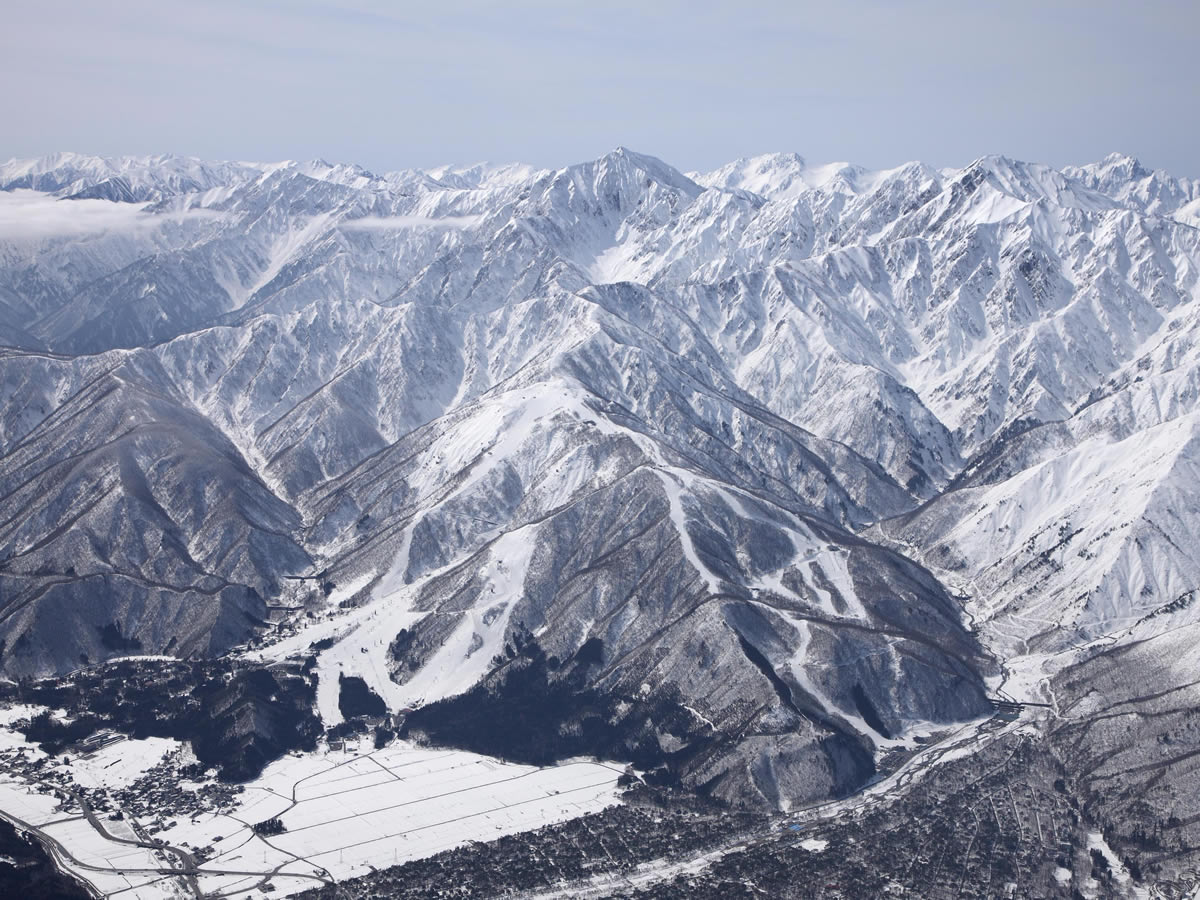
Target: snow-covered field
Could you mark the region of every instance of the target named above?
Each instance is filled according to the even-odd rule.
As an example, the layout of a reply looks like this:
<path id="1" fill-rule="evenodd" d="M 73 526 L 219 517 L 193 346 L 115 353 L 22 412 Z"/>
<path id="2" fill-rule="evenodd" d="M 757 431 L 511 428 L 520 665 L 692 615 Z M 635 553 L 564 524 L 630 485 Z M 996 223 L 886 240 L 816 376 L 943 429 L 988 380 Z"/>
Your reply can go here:
<path id="1" fill-rule="evenodd" d="M 235 809 L 192 816 L 180 815 L 153 839 L 191 853 L 209 846 L 215 852 L 197 868 L 197 887 L 207 896 L 238 897 L 279 896 L 437 853 L 472 841 L 484 841 L 595 812 L 618 802 L 619 766 L 580 759 L 545 768 L 517 765 L 462 751 L 420 748 L 402 741 L 377 751 L 365 739 L 360 745 L 288 756 L 271 765 L 239 795 Z M 164 871 L 178 866 L 177 854 L 118 842 L 138 839 L 141 823 L 129 817 L 120 821 L 99 817 L 107 836 L 94 828 L 76 802 L 48 793 L 14 773 L 0 777 L 0 811 L 56 842 L 59 863 L 106 894 L 139 897 L 189 896 L 185 879 Z M 174 749 L 174 741 L 123 741 L 70 764 L 70 780 L 92 789 L 125 785 Z M 255 835 L 252 825 L 279 816 L 286 830 L 274 836 Z"/>
<path id="2" fill-rule="evenodd" d="M 180 742 L 171 739 L 152 737 L 144 740 L 128 741 L 123 740 L 106 746 L 89 755 L 72 758 L 69 768 L 73 780 L 80 786 L 94 788 L 124 786 L 135 781 L 148 770 L 159 763 L 171 752 L 181 747 Z"/>
<path id="3" fill-rule="evenodd" d="M 319 864 L 338 879 L 366 872 L 371 866 L 427 856 L 472 840 L 485 840 L 572 818 L 614 804 L 619 769 L 592 762 L 574 762 L 546 768 L 511 765 L 462 751 L 430 751 L 402 745 L 363 755 L 351 753 L 322 772 L 293 787 L 296 802 L 281 817 L 288 831 L 271 841 L 276 847 Z"/>
<path id="4" fill-rule="evenodd" d="M 55 843 L 47 845 L 60 867 L 91 884 L 95 889 L 107 896 L 154 898 L 186 896 L 178 879 L 164 877 L 156 870 L 169 866 L 169 861 L 152 850 L 109 841 L 92 828 L 76 804 L 63 802 L 53 795 L 41 793 L 5 772 L 0 778 L 0 813 L 20 829 L 30 826 Z M 114 827 L 113 834 L 127 836 L 124 831 L 118 833 Z"/>

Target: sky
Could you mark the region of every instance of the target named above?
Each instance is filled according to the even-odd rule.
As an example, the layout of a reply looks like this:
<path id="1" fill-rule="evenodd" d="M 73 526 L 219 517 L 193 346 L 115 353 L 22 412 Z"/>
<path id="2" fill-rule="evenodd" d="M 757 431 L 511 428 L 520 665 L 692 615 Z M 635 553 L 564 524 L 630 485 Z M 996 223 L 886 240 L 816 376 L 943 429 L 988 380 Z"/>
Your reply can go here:
<path id="1" fill-rule="evenodd" d="M 520 0 L 505 2 L 338 0 L 191 0 L 8 0 L 0 36 L 0 158 L 35 156 L 62 150 L 108 155 L 162 153 L 245 160 L 315 159 L 358 163 L 376 171 L 487 161 L 559 166 L 596 157 L 619 145 L 657 156 L 684 171 L 708 170 L 742 156 L 791 150 L 814 162 L 846 161 L 878 169 L 916 159 L 938 166 L 961 166 L 989 152 L 1061 166 L 1096 160 L 1116 150 L 1179 175 L 1200 176 L 1200 70 L 1194 46 L 1200 31 L 1200 4 L 1194 0 L 1126 2 L 803 2 L 591 2 Z"/>

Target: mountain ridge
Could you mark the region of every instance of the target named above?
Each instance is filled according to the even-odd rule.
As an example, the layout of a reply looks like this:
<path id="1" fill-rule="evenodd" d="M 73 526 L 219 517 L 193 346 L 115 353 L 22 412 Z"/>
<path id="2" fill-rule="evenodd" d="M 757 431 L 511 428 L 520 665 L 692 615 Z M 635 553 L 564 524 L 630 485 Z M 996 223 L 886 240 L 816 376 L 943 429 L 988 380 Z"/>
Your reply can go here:
<path id="1" fill-rule="evenodd" d="M 338 724 L 337 684 L 358 677 L 393 708 L 485 696 L 500 704 L 538 654 L 505 656 L 518 643 L 563 662 L 599 646 L 600 663 L 547 673 L 546 689 L 612 700 L 610 750 L 670 756 L 681 783 L 729 800 L 785 807 L 854 789 L 888 749 L 982 713 L 1009 660 L 1066 653 L 1094 639 L 1145 640 L 1193 622 L 1192 606 L 1176 602 L 1200 586 L 1186 539 L 1200 514 L 1190 491 L 1200 319 L 1200 182 L 1149 171 L 1125 156 L 1064 170 L 992 156 L 949 171 L 912 163 L 879 172 L 774 153 L 688 176 L 654 158 L 621 147 L 595 160 L 552 170 L 485 165 L 377 175 L 353 165 L 213 163 L 170 157 L 102 159 L 69 155 L 0 165 L 0 337 L 4 406 L 0 421 L 0 668 L 11 675 L 59 673 L 104 656 L 109 625 L 150 652 L 246 652 L 269 661 L 335 641 L 316 655 L 318 706 L 327 724 Z M 60 459 L 70 477 L 30 470 L 29 455 Z M 221 604 L 199 600 L 221 585 Z"/>

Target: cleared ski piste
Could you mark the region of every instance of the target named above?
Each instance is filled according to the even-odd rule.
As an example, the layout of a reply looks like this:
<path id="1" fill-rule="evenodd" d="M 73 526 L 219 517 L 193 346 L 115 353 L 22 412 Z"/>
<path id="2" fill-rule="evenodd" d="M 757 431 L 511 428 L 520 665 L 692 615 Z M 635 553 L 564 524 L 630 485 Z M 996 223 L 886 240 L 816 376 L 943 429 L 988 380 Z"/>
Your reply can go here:
<path id="1" fill-rule="evenodd" d="M 365 739 L 360 746 L 289 756 L 275 762 L 239 796 L 237 807 L 227 812 L 177 816 L 172 826 L 153 835 L 153 840 L 190 852 L 210 845 L 216 852 L 197 867 L 197 886 L 205 897 L 278 897 L 430 855 L 474 841 L 486 841 L 584 815 L 618 803 L 621 766 L 581 759 L 543 768 L 508 763 L 464 751 L 417 747 L 402 741 L 376 751 Z M 75 801 L 38 791 L 38 786 L 7 774 L 0 776 L 0 809 L 56 843 L 51 849 L 61 866 L 94 885 L 102 894 L 126 897 L 192 897 L 185 879 L 168 871 L 179 867 L 179 858 L 170 852 L 118 843 L 94 828 Z M 146 759 L 147 767 L 162 758 L 161 746 L 142 747 L 143 741 L 126 741 L 119 745 L 128 757 Z M 112 837 L 138 840 L 135 828 L 149 823 L 99 818 Z M 271 837 L 254 834 L 252 825 L 278 816 L 287 830 Z M 78 782 L 94 786 L 99 779 L 94 766 Z"/>

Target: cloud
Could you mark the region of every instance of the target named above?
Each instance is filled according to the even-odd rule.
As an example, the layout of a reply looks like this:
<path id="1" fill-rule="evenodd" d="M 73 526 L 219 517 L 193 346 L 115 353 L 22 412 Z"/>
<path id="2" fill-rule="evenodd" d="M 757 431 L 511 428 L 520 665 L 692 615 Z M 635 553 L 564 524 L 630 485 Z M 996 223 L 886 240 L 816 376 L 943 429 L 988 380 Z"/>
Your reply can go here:
<path id="1" fill-rule="evenodd" d="M 413 215 L 401 216 L 368 216 L 346 221 L 341 224 L 342 229 L 381 231 L 420 228 L 442 228 L 459 229 L 468 228 L 482 221 L 482 216 L 456 216 L 432 217 Z"/>
<path id="2" fill-rule="evenodd" d="M 169 223 L 181 223 L 184 219 L 219 218 L 222 214 L 209 210 L 195 209 L 182 212 L 154 213 L 146 211 L 143 204 L 123 203 L 99 199 L 70 200 L 57 198 L 34 190 L 0 191 L 0 240 L 16 241 L 27 240 L 32 241 L 154 229 Z"/>

